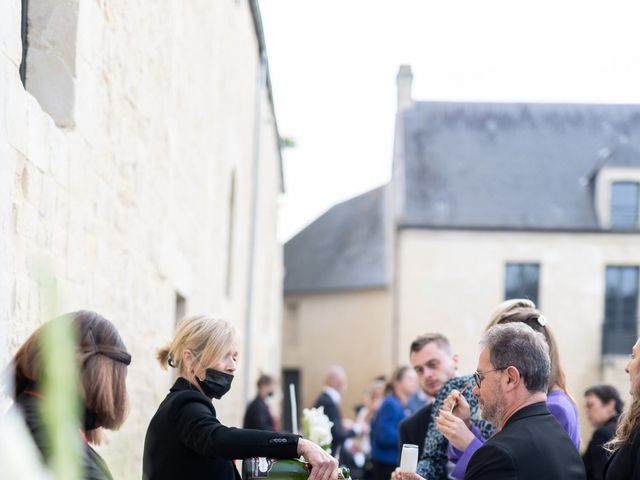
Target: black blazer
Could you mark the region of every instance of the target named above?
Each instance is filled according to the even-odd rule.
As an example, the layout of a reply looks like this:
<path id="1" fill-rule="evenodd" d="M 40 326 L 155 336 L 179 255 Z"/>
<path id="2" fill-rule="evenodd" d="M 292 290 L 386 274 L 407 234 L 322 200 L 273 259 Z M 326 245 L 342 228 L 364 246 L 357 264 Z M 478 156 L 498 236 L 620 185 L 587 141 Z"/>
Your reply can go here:
<path id="1" fill-rule="evenodd" d="M 469 480 L 500 480 L 505 479 L 516 480 L 584 480 L 586 476 L 583 463 L 574 445 L 564 430 L 549 412 L 545 402 L 540 402 L 525 407 L 513 414 L 506 423 L 503 429 L 488 440 L 471 458 L 464 479 Z"/>
<path id="2" fill-rule="evenodd" d="M 425 406 L 401 422 L 399 426 L 400 446 L 400 452 L 402 449 L 402 445 L 407 443 L 417 445 L 419 450 L 419 454 L 418 458 L 421 458 L 423 450 L 427 430 L 431 421 L 432 404 L 430 404 Z"/>
<path id="3" fill-rule="evenodd" d="M 266 403 L 263 398 L 258 395 L 252 402 L 250 402 L 246 409 L 243 424 L 243 428 L 271 431 L 275 431 L 275 428 L 272 416 Z"/>
<path id="4" fill-rule="evenodd" d="M 143 479 L 148 480 L 205 479 L 230 480 L 240 478 L 232 460 L 252 457 L 293 458 L 297 457 L 298 435 L 293 435 L 225 427 L 217 420 L 215 410 L 210 400 L 185 379 L 180 376 L 150 422 L 145 439 L 143 459 Z"/>
<path id="5" fill-rule="evenodd" d="M 34 441 L 44 458 L 48 457 L 50 448 L 50 443 L 42 422 L 40 413 L 41 409 L 41 396 L 33 385 L 30 390 L 26 390 L 27 393 L 21 393 L 16 399 L 15 405 L 18 407 L 24 416 L 27 426 L 32 435 Z M 112 476 L 105 462 L 95 450 L 85 441 L 83 461 L 83 480 L 112 480 Z"/>
<path id="6" fill-rule="evenodd" d="M 355 432 L 352 430 L 345 430 L 342 426 L 342 418 L 340 410 L 338 406 L 326 392 L 322 392 L 315 402 L 314 407 L 324 407 L 324 412 L 333 424 L 331 429 L 332 439 L 332 443 L 331 447 L 334 455 L 337 451 L 337 448 L 343 444 L 346 439 L 355 436 Z"/>
<path id="7" fill-rule="evenodd" d="M 583 456 L 583 461 L 585 465 L 587 480 L 604 480 L 604 469 L 610 454 L 603 448 L 603 444 L 610 440 L 614 436 L 616 429 L 619 416 L 617 415 L 610 419 L 607 423 L 595 430 Z"/>
<path id="8" fill-rule="evenodd" d="M 607 480 L 640 480 L 640 426 L 633 433 L 630 441 L 625 442 L 619 449 L 614 452 L 605 467 L 605 474 L 604 478 Z"/>

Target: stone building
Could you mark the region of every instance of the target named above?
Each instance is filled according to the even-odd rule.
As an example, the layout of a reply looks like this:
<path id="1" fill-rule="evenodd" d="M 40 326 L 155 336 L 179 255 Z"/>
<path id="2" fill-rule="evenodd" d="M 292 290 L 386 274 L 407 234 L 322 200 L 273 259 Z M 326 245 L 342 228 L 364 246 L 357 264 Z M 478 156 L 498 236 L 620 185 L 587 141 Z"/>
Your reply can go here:
<path id="1" fill-rule="evenodd" d="M 153 351 L 171 338 L 177 319 L 185 314 L 208 313 L 229 318 L 239 330 L 241 358 L 233 390 L 217 406 L 223 421 L 237 426 L 259 370 L 276 374 L 280 369 L 282 274 L 282 250 L 276 238 L 277 201 L 283 187 L 278 131 L 274 113 L 263 34 L 256 0 L 130 2 L 122 0 L 10 0 L 0 2 L 0 361 L 5 365 L 13 351 L 43 320 L 55 314 L 82 308 L 95 309 L 116 324 L 133 356 L 128 377 L 131 411 L 122 430 L 109 436 L 111 442 L 101 449 L 116 478 L 140 478 L 143 441 L 147 423 L 173 380 L 173 374 L 159 370 Z"/>
<path id="2" fill-rule="evenodd" d="M 638 269 L 640 265 L 640 106 L 620 105 L 430 102 L 414 101 L 411 95 L 412 74 L 408 67 L 401 67 L 398 77 L 398 103 L 392 177 L 390 183 L 334 207 L 285 244 L 285 310 L 283 346 L 283 368 L 298 375 L 306 406 L 321 387 L 321 372 L 332 362 L 344 364 L 350 380 L 346 411 L 350 411 L 371 378 L 407 361 L 410 341 L 419 334 L 436 330 L 448 335 L 461 358 L 461 372 L 474 372 L 479 351 L 478 340 L 494 307 L 505 298 L 526 296 L 537 302 L 557 335 L 571 391 L 581 407 L 582 392 L 594 382 L 613 381 L 626 394 L 629 383 L 622 369 L 638 332 Z M 590 433 L 585 417 L 582 422 L 584 439 Z M 333 353 L 313 356 L 312 351 Z"/>

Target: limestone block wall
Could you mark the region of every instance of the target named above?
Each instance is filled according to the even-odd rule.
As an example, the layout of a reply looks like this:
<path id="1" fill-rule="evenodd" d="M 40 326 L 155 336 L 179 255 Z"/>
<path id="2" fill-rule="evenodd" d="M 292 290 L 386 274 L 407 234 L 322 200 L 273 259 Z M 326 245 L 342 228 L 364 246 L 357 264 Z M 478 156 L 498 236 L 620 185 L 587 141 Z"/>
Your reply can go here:
<path id="1" fill-rule="evenodd" d="M 7 0 L 0 7 L 0 325 L 4 326 L 0 358 L 5 360 L 46 317 L 82 307 L 97 310 L 117 325 L 134 358 L 127 377 L 132 410 L 122 430 L 109 436 L 110 442 L 101 449 L 116 478 L 140 478 L 143 439 L 147 423 L 173 380 L 173 374 L 161 371 L 154 359 L 154 349 L 170 339 L 176 323 L 176 298 L 183 297 L 186 314 L 205 312 L 229 318 L 239 330 L 241 345 L 250 336 L 251 364 L 242 363 L 247 353 L 241 351 L 239 371 L 231 392 L 216 405 L 222 419 L 232 426 L 240 424 L 246 396 L 255 393 L 243 391 L 244 375 L 251 376 L 251 386 L 259 369 L 274 373 L 280 372 L 282 253 L 276 237 L 277 200 L 281 187 L 280 161 L 275 121 L 266 90 L 261 92 L 261 121 L 255 121 L 259 66 L 258 42 L 248 2 L 195 0 L 187 2 L 67 1 L 39 1 L 38 17 L 31 22 L 34 50 L 28 58 L 26 91 L 17 75 L 21 57 L 20 0 Z M 260 160 L 252 317 L 245 331 L 248 282 L 255 125 L 260 124 Z M 35 82 L 52 67 L 41 59 L 49 48 L 70 63 L 70 91 L 61 92 L 54 82 Z M 53 28 L 61 17 L 75 29 L 75 35 L 48 35 L 45 26 Z M 58 101 L 66 108 L 64 116 L 52 106 Z"/>
<path id="2" fill-rule="evenodd" d="M 461 359 L 460 372 L 469 373 L 476 369 L 479 351 L 478 342 L 494 307 L 504 299 L 505 266 L 506 262 L 536 262 L 540 264 L 539 304 L 558 340 L 561 358 L 568 378 L 569 387 L 579 406 L 583 446 L 590 437 L 591 429 L 583 412 L 583 391 L 596 382 L 613 382 L 628 399 L 628 377 L 623 373 L 624 359 L 608 358 L 603 360 L 600 353 L 602 324 L 604 319 L 605 269 L 607 265 L 640 265 L 640 243 L 636 235 L 503 232 L 477 232 L 422 230 L 400 230 L 398 240 L 399 253 L 397 269 L 398 285 L 399 352 L 403 361 L 406 347 L 416 335 L 429 331 L 439 331 L 448 336 Z"/>
<path id="3" fill-rule="evenodd" d="M 344 417 L 354 418 L 354 407 L 362 402 L 362 394 L 373 378 L 379 375 L 389 375 L 394 367 L 391 357 L 391 294 L 387 288 L 357 291 L 333 292 L 304 295 L 288 295 L 285 299 L 283 334 L 283 368 L 300 368 L 302 408 L 311 407 L 323 387 L 324 375 L 331 365 L 343 365 L 348 377 L 348 388 L 340 406 Z M 409 363 L 407 358 L 403 363 Z"/>

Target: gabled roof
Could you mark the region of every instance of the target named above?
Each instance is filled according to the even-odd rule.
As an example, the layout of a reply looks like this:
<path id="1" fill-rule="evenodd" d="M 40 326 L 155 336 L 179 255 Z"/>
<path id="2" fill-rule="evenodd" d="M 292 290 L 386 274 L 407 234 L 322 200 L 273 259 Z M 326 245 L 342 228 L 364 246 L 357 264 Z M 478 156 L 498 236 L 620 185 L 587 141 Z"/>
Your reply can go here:
<path id="1" fill-rule="evenodd" d="M 453 102 L 417 102 L 413 108 L 403 113 L 405 158 L 404 209 L 400 213 L 399 226 L 440 228 L 518 229 L 549 230 L 598 230 L 590 178 L 595 170 L 606 164 L 640 167 L 640 106 L 630 105 L 480 103 Z"/>
<path id="2" fill-rule="evenodd" d="M 389 282 L 386 270 L 385 239 L 385 187 L 380 187 L 334 206 L 286 243 L 284 247 L 284 257 L 285 269 L 284 290 L 286 294 L 309 292 L 378 288 L 388 286 Z"/>

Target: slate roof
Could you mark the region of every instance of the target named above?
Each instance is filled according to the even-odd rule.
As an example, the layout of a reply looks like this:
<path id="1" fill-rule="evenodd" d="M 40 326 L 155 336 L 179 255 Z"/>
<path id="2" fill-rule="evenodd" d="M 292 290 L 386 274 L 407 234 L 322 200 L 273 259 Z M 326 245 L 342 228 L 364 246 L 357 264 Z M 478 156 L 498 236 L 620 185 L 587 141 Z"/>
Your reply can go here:
<path id="1" fill-rule="evenodd" d="M 552 104 L 441 102 L 417 102 L 413 108 L 403 113 L 404 137 L 404 203 L 397 219 L 397 228 L 421 228 L 499 230 L 599 231 L 595 209 L 593 179 L 603 165 L 640 167 L 640 105 Z M 381 187 L 332 208 L 289 241 L 284 247 L 285 265 L 285 294 L 371 288 L 390 285 L 385 261 L 389 258 L 384 227 L 384 197 L 388 187 Z"/>
<path id="2" fill-rule="evenodd" d="M 640 105 L 540 104 L 437 102 L 417 102 L 415 107 L 403 114 L 406 180 L 404 194 L 404 208 L 400 216 L 400 227 L 557 230 L 598 230 L 591 178 L 600 166 L 607 164 L 640 167 Z"/>
<path id="3" fill-rule="evenodd" d="M 385 187 L 380 187 L 334 206 L 286 243 L 284 249 L 285 276 L 284 283 L 284 290 L 287 294 L 308 292 L 374 288 L 388 286 L 389 282 L 385 265 L 385 234 L 384 219 Z"/>

